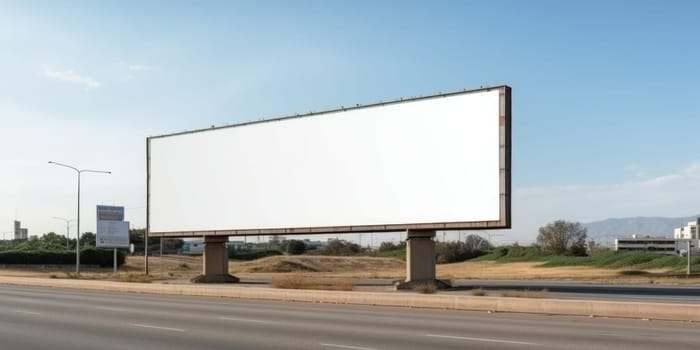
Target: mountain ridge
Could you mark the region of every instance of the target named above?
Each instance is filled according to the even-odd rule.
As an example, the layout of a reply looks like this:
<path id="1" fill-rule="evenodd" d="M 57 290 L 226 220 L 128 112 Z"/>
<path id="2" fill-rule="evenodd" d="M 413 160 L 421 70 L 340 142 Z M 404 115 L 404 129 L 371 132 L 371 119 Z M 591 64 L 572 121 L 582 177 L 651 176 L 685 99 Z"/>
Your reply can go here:
<path id="1" fill-rule="evenodd" d="M 700 214 L 698 215 L 683 217 L 663 217 L 659 216 L 647 217 L 642 216 L 621 218 L 612 218 L 586 223 L 581 223 L 587 228 L 589 238 L 596 240 L 604 238 L 610 239 L 626 237 L 633 235 L 661 237 L 673 237 L 673 229 L 687 225 L 691 221 L 696 221 Z"/>

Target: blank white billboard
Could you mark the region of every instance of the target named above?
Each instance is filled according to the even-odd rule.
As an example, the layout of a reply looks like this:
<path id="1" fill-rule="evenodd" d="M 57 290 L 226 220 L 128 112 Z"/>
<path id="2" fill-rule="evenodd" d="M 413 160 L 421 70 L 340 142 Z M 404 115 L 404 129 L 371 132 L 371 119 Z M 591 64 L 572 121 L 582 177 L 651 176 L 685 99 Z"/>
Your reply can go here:
<path id="1" fill-rule="evenodd" d="M 510 226 L 510 87 L 496 87 L 337 110 L 300 116 L 152 137 L 147 140 L 148 176 L 148 227 L 151 234 L 190 235 L 215 234 L 225 235 L 248 234 L 352 232 L 416 229 L 506 228 Z"/>

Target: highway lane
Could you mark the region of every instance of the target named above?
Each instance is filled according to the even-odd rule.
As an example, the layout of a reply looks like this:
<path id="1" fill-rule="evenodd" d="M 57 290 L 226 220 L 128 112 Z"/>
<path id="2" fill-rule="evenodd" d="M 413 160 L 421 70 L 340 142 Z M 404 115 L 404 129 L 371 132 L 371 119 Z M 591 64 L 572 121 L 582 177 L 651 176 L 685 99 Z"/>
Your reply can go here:
<path id="1" fill-rule="evenodd" d="M 570 281 L 522 280 L 481 280 L 459 279 L 454 282 L 456 287 L 444 293 L 470 295 L 472 289 L 479 288 L 486 290 L 489 295 L 498 296 L 506 291 L 517 290 L 547 290 L 549 297 L 565 299 L 578 299 L 624 301 L 700 304 L 700 286 L 695 286 L 624 284 L 599 284 Z M 390 288 L 395 280 L 388 279 L 364 279 L 358 281 L 357 286 L 361 288 L 383 287 Z M 267 277 L 255 277 L 245 276 L 241 278 L 242 286 L 248 285 L 257 287 L 269 285 L 271 279 Z"/>
<path id="2" fill-rule="evenodd" d="M 614 349 L 700 349 L 700 327 L 697 323 L 602 319 L 598 318 L 467 312 L 261 301 L 88 292 L 45 288 L 0 286 L 0 349 L 140 349 L 366 349 Z"/>
<path id="3" fill-rule="evenodd" d="M 700 303 L 700 287 L 696 286 L 652 285 L 634 284 L 630 285 L 614 284 L 599 284 L 565 281 L 548 281 L 484 280 L 457 280 L 457 288 L 452 292 L 469 291 L 474 288 L 481 288 L 485 290 L 494 292 L 494 296 L 505 290 L 547 290 L 550 297 L 570 299 L 583 299 L 651 302 L 678 303 Z"/>

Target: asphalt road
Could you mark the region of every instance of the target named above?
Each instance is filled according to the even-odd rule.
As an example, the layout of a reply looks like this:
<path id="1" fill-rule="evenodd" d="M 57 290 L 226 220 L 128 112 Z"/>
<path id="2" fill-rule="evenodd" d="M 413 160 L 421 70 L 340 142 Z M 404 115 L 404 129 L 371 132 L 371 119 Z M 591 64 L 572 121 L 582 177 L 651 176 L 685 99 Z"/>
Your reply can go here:
<path id="1" fill-rule="evenodd" d="M 444 292 L 446 293 L 471 295 L 471 290 L 478 288 L 485 290 L 489 295 L 498 296 L 506 291 L 521 290 L 547 290 L 548 297 L 563 299 L 576 299 L 622 301 L 653 302 L 695 304 L 700 304 L 700 286 L 653 285 L 597 284 L 571 281 L 521 280 L 481 280 L 461 279 L 456 281 L 455 288 Z M 358 281 L 358 287 L 379 287 L 383 286 L 388 288 L 394 284 L 392 279 L 366 279 Z M 242 284 L 236 286 L 248 285 L 257 287 L 270 285 L 271 279 L 267 277 L 253 277 L 246 276 L 241 279 Z"/>
<path id="2" fill-rule="evenodd" d="M 156 349 L 178 350 L 183 349 L 439 349 L 691 349 L 700 349 L 700 326 L 695 323 L 511 314 L 445 311 L 301 303 L 278 302 L 87 292 L 45 288 L 0 286 L 0 349 L 16 350 L 31 349 L 88 349 L 92 350 L 127 349 L 139 350 Z"/>
<path id="3" fill-rule="evenodd" d="M 596 284 L 564 281 L 535 281 L 459 280 L 457 284 L 459 286 L 452 292 L 469 291 L 474 288 L 481 288 L 492 292 L 496 295 L 500 292 L 507 290 L 547 290 L 550 297 L 569 299 L 613 300 L 622 301 L 655 302 L 674 303 L 690 303 L 695 304 L 700 303 L 700 286 L 644 285 L 628 285 Z"/>

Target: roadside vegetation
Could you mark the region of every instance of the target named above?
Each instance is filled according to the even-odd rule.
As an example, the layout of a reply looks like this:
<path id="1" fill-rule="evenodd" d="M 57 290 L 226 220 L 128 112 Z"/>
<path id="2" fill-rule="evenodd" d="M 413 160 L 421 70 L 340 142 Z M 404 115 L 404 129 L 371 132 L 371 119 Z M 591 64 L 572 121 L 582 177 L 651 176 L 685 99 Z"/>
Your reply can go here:
<path id="1" fill-rule="evenodd" d="M 492 247 L 489 242 L 477 235 L 470 235 L 458 242 L 436 242 L 437 273 L 441 279 L 567 279 L 609 281 L 639 281 L 652 283 L 660 277 L 665 281 L 678 277 L 673 283 L 696 283 L 684 277 L 687 261 L 685 257 L 644 252 L 613 252 L 587 239 L 585 228 L 578 224 L 559 220 L 541 227 L 536 244 L 525 246 L 515 244 L 507 246 Z M 230 244 L 229 249 L 229 269 L 233 275 L 260 274 L 272 277 L 295 276 L 291 281 L 282 280 L 280 284 L 293 284 L 302 277 L 337 278 L 371 278 L 400 279 L 405 277 L 406 242 L 384 242 L 377 248 L 362 247 L 354 242 L 336 239 L 323 243 L 298 240 L 279 239 L 261 244 Z M 63 273 L 75 263 L 75 241 L 53 233 L 20 241 L 5 241 L 5 245 L 0 245 L 0 265 L 5 273 L 19 276 L 41 274 L 51 278 L 66 278 Z M 123 265 L 118 278 L 135 282 L 155 280 L 187 280 L 201 273 L 203 257 L 178 255 L 183 240 L 175 239 L 163 239 L 163 258 L 158 258 L 161 243 L 156 239 L 149 241 L 149 255 L 153 273 L 148 276 L 143 275 L 143 230 L 131 230 L 130 238 L 137 248 L 131 256 L 127 250 L 118 250 L 118 265 Z M 82 278 L 106 278 L 105 271 L 96 266 L 112 267 L 112 249 L 95 249 L 95 234 L 85 232 L 81 237 L 81 262 L 87 266 Z M 700 273 L 700 257 L 692 257 L 693 273 Z"/>
<path id="2" fill-rule="evenodd" d="M 617 269 L 623 269 L 619 274 L 629 276 L 649 274 L 648 270 L 664 270 L 668 274 L 676 274 L 685 272 L 687 265 L 687 257 L 646 252 L 617 252 L 602 248 L 593 241 L 586 242 L 587 234 L 586 230 L 582 225 L 561 220 L 557 220 L 540 228 L 536 244 L 529 246 L 512 245 L 495 248 L 488 253 L 473 260 L 476 261 L 493 261 L 499 263 L 530 262 L 542 262 L 535 266 L 545 268 L 581 266 L 598 268 Z M 691 269 L 695 271 L 700 270 L 700 257 L 691 257 Z"/>
<path id="3" fill-rule="evenodd" d="M 639 252 L 618 252 L 607 250 L 599 251 L 587 256 L 558 255 L 543 251 L 539 246 L 523 246 L 513 245 L 504 247 L 498 247 L 491 252 L 474 260 L 475 261 L 493 261 L 497 263 L 532 262 L 542 262 L 536 267 L 552 267 L 585 266 L 598 268 L 643 270 L 666 269 L 671 273 L 683 273 L 687 266 L 687 258 L 676 255 L 664 255 L 655 253 Z M 700 257 L 691 257 L 691 268 L 695 271 L 700 270 Z M 633 275 L 634 273 L 621 272 L 621 274 Z"/>
<path id="4" fill-rule="evenodd" d="M 33 236 L 26 240 L 15 240 L 11 246 L 0 249 L 0 265 L 68 265 L 75 264 L 76 255 L 75 250 L 75 240 L 68 240 L 63 236 L 52 233 L 48 233 L 41 237 Z M 80 240 L 82 249 L 80 253 L 81 263 L 85 265 L 94 265 L 102 267 L 113 266 L 113 250 L 104 250 L 95 248 L 94 234 L 90 233 L 85 233 Z M 124 251 L 120 251 L 117 255 L 117 265 L 124 265 L 126 255 Z"/>
<path id="5" fill-rule="evenodd" d="M 76 240 L 67 238 L 63 235 L 59 235 L 53 232 L 49 232 L 39 237 L 33 235 L 27 239 L 18 239 L 10 241 L 3 241 L 4 245 L 0 245 L 0 265 L 32 265 L 40 266 L 55 265 L 75 265 L 75 254 Z M 88 266 L 111 267 L 113 263 L 113 248 L 104 249 L 96 247 L 96 235 L 91 232 L 84 232 L 80 238 L 80 254 L 81 264 Z M 131 242 L 134 246 L 134 254 L 143 254 L 144 248 L 144 229 L 134 229 L 129 232 Z M 163 239 L 162 250 L 164 254 L 170 254 L 177 253 L 183 243 L 182 239 Z M 149 243 L 150 256 L 161 251 L 161 243 L 159 238 L 150 238 Z M 117 249 L 117 265 L 122 266 L 125 262 L 126 256 L 130 254 L 128 249 Z"/>

